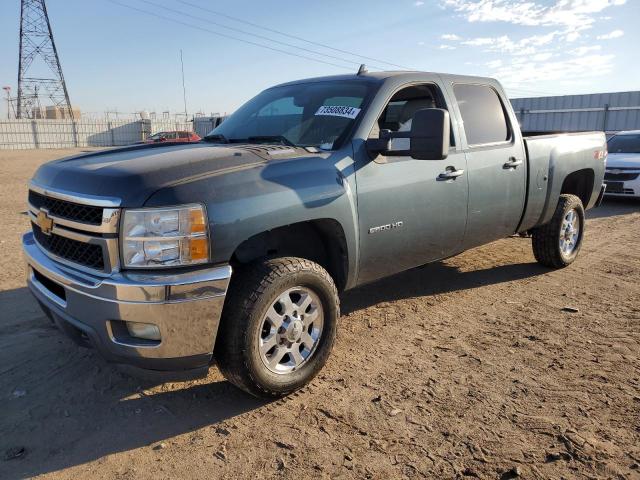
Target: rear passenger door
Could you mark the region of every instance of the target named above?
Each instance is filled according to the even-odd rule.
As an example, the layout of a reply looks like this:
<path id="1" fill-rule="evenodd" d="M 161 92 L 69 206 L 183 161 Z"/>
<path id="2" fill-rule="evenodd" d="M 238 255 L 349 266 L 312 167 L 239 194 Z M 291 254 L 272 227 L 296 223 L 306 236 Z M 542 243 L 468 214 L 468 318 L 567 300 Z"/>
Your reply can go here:
<path id="1" fill-rule="evenodd" d="M 462 122 L 467 164 L 469 195 L 468 202 L 468 216 L 464 242 L 465 249 L 508 236 L 514 233 L 519 223 L 523 211 L 526 192 L 526 161 L 524 149 L 519 129 L 513 127 L 515 119 L 507 107 L 508 99 L 504 98 L 494 86 L 486 84 L 454 83 L 452 89 Z"/>

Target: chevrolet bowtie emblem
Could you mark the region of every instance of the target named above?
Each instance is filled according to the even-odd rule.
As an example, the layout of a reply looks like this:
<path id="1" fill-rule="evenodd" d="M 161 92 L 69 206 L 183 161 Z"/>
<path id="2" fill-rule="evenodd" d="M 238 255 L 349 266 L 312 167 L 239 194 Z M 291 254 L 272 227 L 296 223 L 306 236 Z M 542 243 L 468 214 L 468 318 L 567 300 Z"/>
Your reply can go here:
<path id="1" fill-rule="evenodd" d="M 50 235 L 53 227 L 53 220 L 50 218 L 45 210 L 40 210 L 37 215 L 36 222 L 42 232 L 46 235 Z"/>

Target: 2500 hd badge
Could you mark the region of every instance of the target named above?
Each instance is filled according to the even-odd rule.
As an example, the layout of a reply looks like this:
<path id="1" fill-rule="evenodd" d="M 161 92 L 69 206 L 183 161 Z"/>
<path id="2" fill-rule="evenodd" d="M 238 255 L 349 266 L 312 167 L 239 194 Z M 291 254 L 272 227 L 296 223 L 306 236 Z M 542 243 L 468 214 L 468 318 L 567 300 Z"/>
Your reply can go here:
<path id="1" fill-rule="evenodd" d="M 403 226 L 403 221 L 398 221 L 392 223 L 380 226 L 370 228 L 368 232 L 369 232 L 369 234 L 377 233 L 381 231 L 390 230 L 397 228 L 399 228 Z"/>

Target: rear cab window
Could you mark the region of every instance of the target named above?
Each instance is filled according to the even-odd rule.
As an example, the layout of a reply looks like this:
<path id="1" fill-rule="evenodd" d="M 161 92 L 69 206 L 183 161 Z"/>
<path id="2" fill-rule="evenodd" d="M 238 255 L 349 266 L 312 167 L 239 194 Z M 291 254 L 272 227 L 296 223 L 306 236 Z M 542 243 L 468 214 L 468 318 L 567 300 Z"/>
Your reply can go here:
<path id="1" fill-rule="evenodd" d="M 509 142 L 512 137 L 510 125 L 508 121 L 504 105 L 495 89 L 488 85 L 470 84 L 458 84 L 452 85 L 463 122 L 463 126 L 467 139 L 467 143 L 470 147 L 504 143 Z"/>

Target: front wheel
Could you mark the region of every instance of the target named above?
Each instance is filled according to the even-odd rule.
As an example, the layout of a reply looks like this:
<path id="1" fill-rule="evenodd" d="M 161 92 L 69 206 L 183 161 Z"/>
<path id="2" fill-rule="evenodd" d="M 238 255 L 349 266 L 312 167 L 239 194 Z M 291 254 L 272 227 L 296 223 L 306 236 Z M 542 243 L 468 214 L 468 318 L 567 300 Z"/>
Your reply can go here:
<path id="1" fill-rule="evenodd" d="M 221 372 L 231 383 L 256 396 L 272 398 L 288 394 L 306 385 L 324 366 L 334 343 L 339 312 L 339 300 L 335 285 L 330 275 L 319 265 L 309 260 L 295 257 L 285 257 L 258 261 L 244 267 L 234 274 L 216 344 L 214 354 Z"/>
<path id="2" fill-rule="evenodd" d="M 535 258 L 541 264 L 553 268 L 561 268 L 573 263 L 582 245 L 585 223 L 584 209 L 580 198 L 574 195 L 565 194 L 561 196 L 552 219 L 547 224 L 532 230 L 532 245 Z"/>

